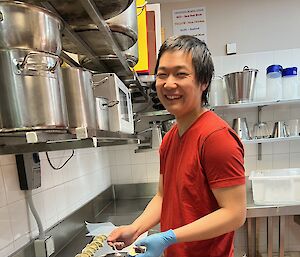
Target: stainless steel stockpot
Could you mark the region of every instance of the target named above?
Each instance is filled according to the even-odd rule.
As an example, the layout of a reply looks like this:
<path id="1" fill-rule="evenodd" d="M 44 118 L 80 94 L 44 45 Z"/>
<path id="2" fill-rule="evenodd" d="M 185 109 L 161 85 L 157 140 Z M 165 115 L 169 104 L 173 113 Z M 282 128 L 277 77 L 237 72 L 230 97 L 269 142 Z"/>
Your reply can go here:
<path id="1" fill-rule="evenodd" d="M 0 75 L 1 79 L 0 86 L 0 115 L 1 125 L 0 132 L 6 132 L 45 129 L 66 129 L 67 125 L 67 119 L 63 104 L 64 100 L 64 93 L 59 80 L 59 74 L 60 70 L 59 63 L 59 57 L 49 54 L 37 52 L 32 52 L 27 50 L 13 49 L 11 50 L 0 50 Z"/>
<path id="2" fill-rule="evenodd" d="M 69 126 L 70 129 L 74 129 L 84 127 L 91 130 L 96 130 L 96 123 L 95 102 L 93 92 L 92 74 L 88 71 L 80 68 L 69 67 L 67 68 L 62 68 L 62 73 L 63 83 L 65 91 L 67 111 L 68 112 Z"/>
<path id="3" fill-rule="evenodd" d="M 137 20 L 137 16 L 136 1 L 133 1 L 131 4 L 125 11 L 118 15 L 106 21 L 110 28 L 113 33 L 113 35 L 118 43 L 120 47 L 120 49 L 124 51 L 128 49 L 134 45 L 137 40 L 138 29 Z"/>
<path id="4" fill-rule="evenodd" d="M 235 72 L 224 75 L 225 82 L 228 94 L 230 104 L 237 103 L 249 102 L 253 100 L 254 88 L 258 71 L 257 69 L 249 69 L 246 65 L 243 70 L 244 71 L 239 72 Z"/>
<path id="5" fill-rule="evenodd" d="M 137 22 L 136 5 L 136 1 L 133 1 L 129 7 L 122 13 L 115 17 L 106 21 L 110 29 L 113 36 L 121 51 L 127 50 L 134 45 L 137 41 Z M 101 33 L 96 25 L 92 23 L 87 23 L 79 26 L 72 26 L 72 27 L 76 34 L 82 38 L 85 42 L 94 52 L 98 56 L 106 56 L 115 54 L 112 48 L 103 38 L 103 33 Z M 70 52 L 84 55 L 85 53 L 80 51 L 76 45 L 67 37 L 63 36 L 63 44 L 64 50 Z"/>
<path id="6" fill-rule="evenodd" d="M 132 47 L 125 51 L 123 51 L 124 54 L 127 62 L 130 67 L 134 67 L 137 64 L 138 60 L 138 42 L 136 42 Z M 92 59 L 85 56 L 79 56 L 79 61 L 81 65 L 85 68 L 94 71 L 101 72 L 105 72 L 107 71 L 103 69 L 103 67 L 98 65 L 96 61 Z M 97 61 L 97 58 L 100 63 L 103 59 L 105 60 L 113 65 L 115 60 L 118 60 L 118 56 L 112 54 L 111 55 L 103 56 L 96 58 Z"/>
<path id="7" fill-rule="evenodd" d="M 60 30 L 62 29 L 62 22 L 48 10 L 33 5 L 15 1 L 0 1 L 0 48 L 8 49 L 12 48 L 27 49 L 52 53 L 58 55 L 61 53 L 62 46 Z"/>
<path id="8" fill-rule="evenodd" d="M 69 25 L 83 25 L 91 23 L 91 19 L 88 14 L 83 7 L 80 1 L 76 0 L 50 0 L 51 4 Z M 113 17 L 121 13 L 129 7 L 133 0 L 94 0 L 95 6 L 97 7 L 104 19 L 108 19 Z M 33 4 L 38 4 L 46 0 L 24 0 L 24 2 L 35 3 Z"/>

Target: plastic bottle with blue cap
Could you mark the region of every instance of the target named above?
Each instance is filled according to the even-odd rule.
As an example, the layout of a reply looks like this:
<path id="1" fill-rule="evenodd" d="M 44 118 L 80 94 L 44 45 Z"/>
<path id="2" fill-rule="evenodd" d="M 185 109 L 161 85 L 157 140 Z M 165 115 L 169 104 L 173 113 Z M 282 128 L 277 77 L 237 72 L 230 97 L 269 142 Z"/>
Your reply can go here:
<path id="1" fill-rule="evenodd" d="M 282 74 L 282 93 L 283 99 L 287 100 L 294 99 L 298 99 L 300 98 L 299 95 L 300 90 L 299 87 L 299 83 L 297 73 L 297 67 L 291 67 L 283 69 Z"/>
<path id="2" fill-rule="evenodd" d="M 266 80 L 266 100 L 273 101 L 281 100 L 282 98 L 282 71 L 283 69 L 281 65 L 271 65 L 267 67 L 266 74 L 267 79 Z"/>

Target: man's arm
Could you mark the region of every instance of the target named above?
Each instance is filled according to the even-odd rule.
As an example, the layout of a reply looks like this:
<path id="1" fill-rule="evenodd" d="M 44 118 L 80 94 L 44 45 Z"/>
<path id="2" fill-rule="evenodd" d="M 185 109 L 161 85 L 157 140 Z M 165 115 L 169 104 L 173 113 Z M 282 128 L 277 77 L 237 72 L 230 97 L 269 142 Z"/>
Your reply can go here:
<path id="1" fill-rule="evenodd" d="M 163 196 L 163 175 L 160 175 L 159 182 L 159 186 L 157 194 L 155 195 L 149 203 L 144 211 L 132 224 L 137 230 L 137 234 L 141 234 L 148 230 L 159 223 L 160 221 L 161 216 L 161 212 Z"/>
<path id="2" fill-rule="evenodd" d="M 246 192 L 245 185 L 240 185 L 231 187 L 215 189 L 212 190 L 215 197 L 220 207 L 219 209 L 191 223 L 173 230 L 176 236 L 177 242 L 187 242 L 199 240 L 204 240 L 216 237 L 234 230 L 238 228 L 244 224 L 246 216 Z"/>

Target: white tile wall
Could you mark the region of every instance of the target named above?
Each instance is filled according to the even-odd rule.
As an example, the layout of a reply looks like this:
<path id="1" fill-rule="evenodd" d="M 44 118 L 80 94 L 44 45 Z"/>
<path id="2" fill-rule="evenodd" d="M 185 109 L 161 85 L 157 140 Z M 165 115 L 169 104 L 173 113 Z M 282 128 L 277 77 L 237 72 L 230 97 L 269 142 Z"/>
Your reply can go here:
<path id="1" fill-rule="evenodd" d="M 159 176 L 159 157 L 158 150 L 149 151 L 147 152 L 135 153 L 136 145 L 121 145 L 123 146 L 110 147 L 109 152 L 110 165 L 112 174 L 112 183 L 115 184 L 140 183 L 158 182 Z"/>
<path id="2" fill-rule="evenodd" d="M 45 153 L 40 153 L 42 176 L 42 187 L 33 191 L 33 201 L 42 221 L 44 229 L 49 228 L 67 216 L 106 189 L 111 185 L 110 167 L 108 158 L 109 156 L 107 148 L 81 149 L 75 150 L 75 154 L 68 164 L 62 169 L 57 171 L 52 169 L 48 163 Z M 30 241 L 34 237 L 38 235 L 38 228 L 27 205 L 24 192 L 19 189 L 19 184 L 14 155 L 2 155 L 0 158 L 0 257 L 8 256 Z M 60 166 L 69 157 L 72 152 L 70 149 L 65 151 L 49 152 L 50 159 L 54 166 Z"/>

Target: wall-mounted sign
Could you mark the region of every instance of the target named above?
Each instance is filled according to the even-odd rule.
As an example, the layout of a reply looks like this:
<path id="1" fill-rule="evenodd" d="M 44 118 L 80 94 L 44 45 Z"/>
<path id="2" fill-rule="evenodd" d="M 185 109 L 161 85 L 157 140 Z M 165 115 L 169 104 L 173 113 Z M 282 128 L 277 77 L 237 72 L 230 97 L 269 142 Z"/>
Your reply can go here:
<path id="1" fill-rule="evenodd" d="M 197 7 L 193 8 L 173 10 L 173 35 L 192 35 L 206 42 L 207 42 L 207 34 L 206 15 L 206 11 L 205 7 Z"/>

